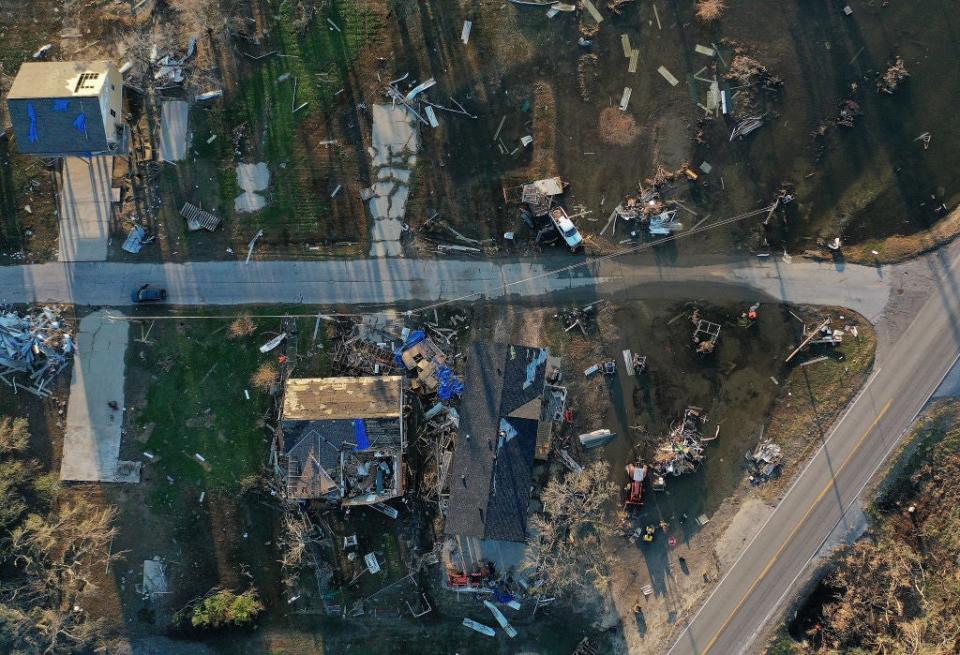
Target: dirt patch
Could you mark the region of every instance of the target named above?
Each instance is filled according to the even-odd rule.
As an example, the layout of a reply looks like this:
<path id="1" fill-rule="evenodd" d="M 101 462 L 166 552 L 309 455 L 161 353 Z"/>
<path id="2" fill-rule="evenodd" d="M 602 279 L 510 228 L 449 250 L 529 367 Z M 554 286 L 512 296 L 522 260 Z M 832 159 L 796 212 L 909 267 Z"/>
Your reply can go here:
<path id="1" fill-rule="evenodd" d="M 906 236 L 895 235 L 878 241 L 869 241 L 844 249 L 844 257 L 851 262 L 872 265 L 898 263 L 932 250 L 952 241 L 960 234 L 960 209 L 955 209 L 929 229 Z"/>
<path id="2" fill-rule="evenodd" d="M 629 145 L 635 141 L 639 133 L 639 129 L 635 119 L 630 115 L 614 107 L 609 107 L 600 112 L 598 128 L 601 140 L 607 143 L 615 145 Z"/>
<path id="3" fill-rule="evenodd" d="M 533 125 L 534 149 L 533 160 L 529 168 L 532 178 L 536 179 L 554 174 L 556 170 L 555 152 L 556 148 L 557 130 L 556 98 L 553 86 L 544 81 L 538 81 L 534 86 Z"/>
<path id="4" fill-rule="evenodd" d="M 769 482 L 760 488 L 763 497 L 772 500 L 780 495 L 814 450 L 820 445 L 837 418 L 867 380 L 873 364 L 876 347 L 876 335 L 873 328 L 867 320 L 853 312 L 838 308 L 830 308 L 831 328 L 843 330 L 846 326 L 854 326 L 858 334 L 844 333 L 844 345 L 836 351 L 815 347 L 795 359 L 787 376 L 781 383 L 781 390 L 776 406 L 772 411 L 766 430 L 767 435 L 776 435 L 776 440 L 783 448 L 785 465 L 782 477 Z M 797 308 L 798 315 L 808 323 L 819 322 L 828 312 L 809 308 Z M 804 366 L 800 365 L 824 355 L 827 359 Z"/>

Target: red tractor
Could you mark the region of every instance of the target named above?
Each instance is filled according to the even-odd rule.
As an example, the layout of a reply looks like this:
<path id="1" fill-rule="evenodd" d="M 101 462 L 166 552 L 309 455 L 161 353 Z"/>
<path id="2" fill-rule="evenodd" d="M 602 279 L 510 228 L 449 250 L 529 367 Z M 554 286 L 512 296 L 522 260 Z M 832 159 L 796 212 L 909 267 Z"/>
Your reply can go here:
<path id="1" fill-rule="evenodd" d="M 646 465 L 639 462 L 626 465 L 626 470 L 628 477 L 628 484 L 624 487 L 627 494 L 625 502 L 625 508 L 638 508 L 643 506 L 645 493 L 645 485 L 648 469 Z"/>

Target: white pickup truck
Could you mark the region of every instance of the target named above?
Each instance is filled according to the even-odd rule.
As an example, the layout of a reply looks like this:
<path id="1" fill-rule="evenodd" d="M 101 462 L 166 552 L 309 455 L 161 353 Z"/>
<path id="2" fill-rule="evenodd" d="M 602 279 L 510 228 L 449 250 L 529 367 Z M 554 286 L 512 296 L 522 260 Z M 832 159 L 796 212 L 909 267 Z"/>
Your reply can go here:
<path id="1" fill-rule="evenodd" d="M 549 211 L 550 218 L 571 251 L 574 252 L 583 246 L 583 239 L 579 232 L 562 207 L 555 207 Z"/>

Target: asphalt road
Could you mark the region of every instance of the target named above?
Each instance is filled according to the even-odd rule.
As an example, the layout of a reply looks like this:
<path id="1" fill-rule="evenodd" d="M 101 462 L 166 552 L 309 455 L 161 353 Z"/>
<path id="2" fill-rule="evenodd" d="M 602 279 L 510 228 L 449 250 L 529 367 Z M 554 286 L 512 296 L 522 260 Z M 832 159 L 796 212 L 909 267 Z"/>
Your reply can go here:
<path id="1" fill-rule="evenodd" d="M 836 265 L 795 260 L 791 265 L 775 260 L 723 259 L 686 266 L 684 261 L 661 263 L 648 256 L 632 256 L 575 266 L 585 260 L 570 258 L 522 261 L 391 259 L 324 260 L 320 261 L 198 262 L 179 264 L 145 264 L 106 262 L 70 262 L 0 268 L 0 302 L 64 302 L 84 305 L 129 306 L 131 290 L 146 282 L 167 289 L 171 303 L 182 305 L 223 305 L 289 303 L 382 305 L 403 303 L 420 304 L 482 297 L 527 299 L 566 293 L 582 298 L 628 293 L 630 297 L 713 297 L 716 293 L 746 291 L 746 297 L 762 296 L 789 302 L 846 306 L 872 319 L 882 310 L 890 294 L 892 276 L 874 267 Z"/>
<path id="2" fill-rule="evenodd" d="M 945 251 L 942 257 L 928 258 L 928 263 L 937 269 L 929 298 L 886 354 L 863 390 L 825 439 L 825 443 L 783 498 L 771 516 L 716 587 L 668 653 L 675 655 L 715 653 L 724 655 L 748 652 L 761 646 L 755 641 L 767 620 L 773 617 L 834 528 L 845 519 L 844 515 L 896 445 L 960 355 L 960 287 L 956 275 L 958 255 Z"/>

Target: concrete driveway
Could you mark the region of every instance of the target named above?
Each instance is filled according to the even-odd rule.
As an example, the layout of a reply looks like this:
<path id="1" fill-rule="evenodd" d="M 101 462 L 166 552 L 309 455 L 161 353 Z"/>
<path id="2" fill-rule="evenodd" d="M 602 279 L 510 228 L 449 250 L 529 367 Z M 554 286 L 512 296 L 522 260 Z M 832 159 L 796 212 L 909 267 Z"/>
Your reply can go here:
<path id="1" fill-rule="evenodd" d="M 64 262 L 105 261 L 107 256 L 110 222 L 112 215 L 112 198 L 111 194 L 113 162 L 113 157 L 103 156 L 89 158 L 65 157 L 59 180 L 58 198 L 60 227 L 59 246 L 59 261 Z"/>

